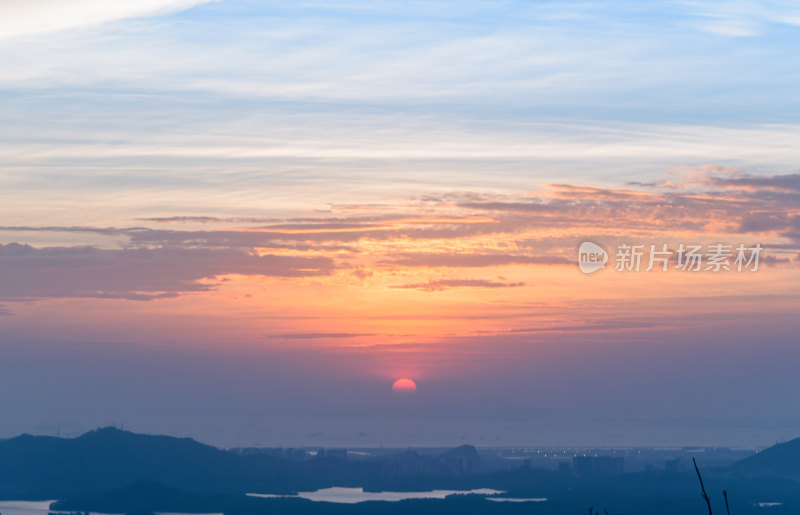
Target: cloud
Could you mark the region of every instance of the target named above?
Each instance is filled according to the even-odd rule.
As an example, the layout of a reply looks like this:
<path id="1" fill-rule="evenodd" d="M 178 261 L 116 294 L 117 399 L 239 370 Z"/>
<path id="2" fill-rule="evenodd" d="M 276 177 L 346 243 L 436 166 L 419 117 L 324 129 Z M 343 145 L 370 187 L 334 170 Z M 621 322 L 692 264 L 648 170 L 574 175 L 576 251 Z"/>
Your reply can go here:
<path id="1" fill-rule="evenodd" d="M 441 280 L 436 280 L 425 283 L 408 284 L 396 286 L 392 286 L 392 288 L 401 289 L 414 289 L 429 292 L 435 292 L 458 288 L 509 288 L 526 286 L 524 282 L 501 282 L 488 280 L 470 279 L 445 279 Z"/>
<path id="2" fill-rule="evenodd" d="M 419 216 L 413 207 L 407 205 L 398 207 L 403 213 L 386 216 L 355 216 L 348 219 L 340 217 L 333 219 L 323 217 L 308 219 L 301 223 L 291 220 L 266 226 L 191 230 L 138 227 L 119 228 L 111 227 L 87 227 L 83 226 L 63 227 L 3 226 L 0 231 L 27 232 L 53 232 L 92 233 L 105 236 L 123 236 L 128 238 L 130 243 L 137 246 L 224 247 L 252 248 L 257 247 L 292 248 L 304 249 L 311 244 L 323 244 L 327 242 L 353 242 L 366 238 L 381 240 L 404 237 L 419 239 L 453 238 L 474 234 L 484 234 L 502 230 L 493 219 L 483 216 Z M 258 218 L 249 221 L 239 220 L 239 224 L 264 222 Z M 219 219 L 219 223 L 229 224 L 230 219 Z M 205 223 L 212 223 L 212 217 L 204 217 Z M 334 250 L 348 248 L 341 246 L 329 246 Z M 180 217 L 172 217 L 173 223 L 177 224 Z M 187 219 L 185 223 L 194 223 L 194 218 Z"/>
<path id="3" fill-rule="evenodd" d="M 769 176 L 739 175 L 732 177 L 717 177 L 713 178 L 712 184 L 727 187 L 731 189 L 751 189 L 792 192 L 800 192 L 800 173 Z"/>
<path id="4" fill-rule="evenodd" d="M 37 248 L 27 245 L 12 243 L 0 246 L 0 298 L 11 300 L 63 297 L 150 300 L 176 297 L 183 293 L 213 290 L 215 286 L 197 281 L 228 274 L 257 275 L 277 277 L 305 277 L 328 275 L 334 270 L 334 262 L 328 257 L 305 257 L 266 255 L 260 256 L 234 249 L 196 249 L 179 248 L 101 249 L 89 246 Z"/>
<path id="5" fill-rule="evenodd" d="M 308 339 L 344 339 L 364 337 L 375 336 L 375 333 L 358 333 L 336 332 L 324 332 L 320 333 L 291 333 L 267 335 L 268 338 L 275 339 L 299 339 L 303 340 Z"/>
<path id="6" fill-rule="evenodd" d="M 601 320 L 572 321 L 568 324 L 564 324 L 544 325 L 540 327 L 525 328 L 521 328 L 493 333 L 489 334 L 518 334 L 550 332 L 610 331 L 643 329 L 647 329 L 659 326 L 674 325 L 675 321 L 671 317 L 665 320 L 655 317 L 651 317 L 647 319 L 635 318 L 618 318 L 606 317 Z"/>
<path id="7" fill-rule="evenodd" d="M 570 265 L 575 263 L 560 256 L 539 256 L 517 255 L 488 254 L 410 253 L 406 253 L 397 258 L 383 261 L 382 264 L 409 267 L 465 267 L 465 268 L 498 266 L 514 264 L 549 265 Z"/>
<path id="8" fill-rule="evenodd" d="M 139 218 L 139 220 L 147 222 L 153 222 L 169 224 L 170 223 L 198 223 L 202 224 L 220 222 L 224 220 L 222 218 L 210 216 L 173 216 L 169 217 L 147 217 Z M 235 222 L 243 220 L 237 219 L 225 219 L 225 221 Z"/>
<path id="9" fill-rule="evenodd" d="M 767 266 L 782 266 L 793 265 L 795 261 L 791 258 L 793 256 L 779 257 L 771 255 L 767 255 L 762 258 L 763 263 Z"/>
<path id="10" fill-rule="evenodd" d="M 477 279 L 441 279 L 422 283 L 412 278 L 417 268 L 492 268 L 520 266 L 574 266 L 575 246 L 589 236 L 607 245 L 622 240 L 675 245 L 678 240 L 694 244 L 721 242 L 731 245 L 760 243 L 767 250 L 763 257 L 765 265 L 794 265 L 788 256 L 800 250 L 800 219 L 798 215 L 798 174 L 754 175 L 717 167 L 686 170 L 670 179 L 646 185 L 616 188 L 558 183 L 525 193 L 452 192 L 394 201 L 390 210 L 374 205 L 335 207 L 317 216 L 286 218 L 238 217 L 234 219 L 207 215 L 147 217 L 153 227 L 27 226 L 0 227 L 0 232 L 13 235 L 63 234 L 54 238 L 83 240 L 96 238 L 104 244 L 41 246 L 11 244 L 0 246 L 0 279 L 4 280 L 0 300 L 45 297 L 84 297 L 144 300 L 175 297 L 185 293 L 214 289 L 208 279 L 228 274 L 292 277 L 333 276 L 361 288 L 365 283 L 402 284 L 390 287 L 434 291 L 452 288 L 494 288 L 522 286 L 517 277 L 503 282 Z M 200 222 L 203 228 L 190 230 L 185 227 Z M 174 228 L 163 227 L 166 219 Z M 386 281 L 389 276 L 406 278 Z"/>
<path id="11" fill-rule="evenodd" d="M 5 37 L 83 27 L 130 18 L 157 16 L 184 10 L 214 0 L 138 0 L 134 1 L 96 0 L 7 0 L 0 3 L 0 38 Z"/>
<path id="12" fill-rule="evenodd" d="M 520 126 L 514 114 L 533 108 L 542 118 L 581 119 L 571 128 L 550 124 L 550 128 L 574 135 L 587 115 L 608 125 L 610 104 L 621 119 L 653 120 L 654 111 L 669 123 L 679 111 L 680 117 L 693 124 L 730 111 L 719 107 L 743 110 L 741 98 L 758 101 L 753 111 L 776 113 L 774 100 L 754 86 L 771 92 L 776 85 L 789 88 L 794 77 L 783 72 L 783 60 L 763 51 L 745 55 L 735 47 L 703 45 L 687 34 L 684 17 L 660 1 L 632 7 L 629 1 L 621 9 L 612 5 L 602 10 L 589 3 L 474 2 L 468 10 L 462 3 L 430 2 L 405 8 L 400 16 L 397 2 L 364 3 L 346 9 L 306 2 L 220 2 L 205 16 L 188 16 L 174 24 L 125 22 L 97 38 L 78 34 L 66 41 L 38 41 L 0 62 L 6 70 L 1 81 L 22 81 L 38 89 L 44 85 L 87 87 L 88 95 L 77 101 L 93 112 L 108 112 L 106 100 L 132 90 L 147 96 L 173 92 L 165 104 L 178 111 L 195 92 L 211 93 L 209 116 L 227 112 L 232 128 L 259 113 L 264 104 L 242 107 L 243 98 L 352 102 L 343 118 L 357 119 L 359 125 L 369 118 L 362 103 L 367 98 L 371 106 L 392 116 L 391 128 L 405 124 L 422 98 L 427 122 L 453 120 L 457 113 L 478 113 L 479 119 L 470 120 L 461 137 L 474 133 L 475 124 Z M 168 0 L 113 2 L 100 0 L 4 1 L 7 33 L 76 26 L 181 9 L 203 2 Z M 500 135 L 494 142 L 508 141 L 505 152 L 532 150 L 527 155 L 547 155 L 555 131 L 542 131 L 540 139 L 522 134 Z M 638 135 L 608 149 L 609 133 L 601 135 L 580 151 L 609 156 L 641 142 Z M 288 137 L 287 146 L 309 142 L 310 131 L 330 124 L 330 105 L 322 106 L 314 123 L 302 123 L 301 137 Z M 455 157 L 488 139 L 476 138 L 469 145 L 449 137 L 440 146 Z M 395 149 L 387 123 L 367 132 Z M 417 139 L 418 155 L 431 155 L 426 147 L 442 126 Z M 687 8 L 695 19 L 707 20 L 721 8 Z M 729 81 L 740 69 L 770 66 L 762 73 Z M 297 129 L 283 122 L 269 124 L 288 136 L 298 136 Z M 349 138 L 345 145 L 330 145 L 342 153 L 352 153 L 359 137 Z M 170 117 L 195 128 L 197 120 L 185 112 Z M 268 153 L 268 145 L 254 145 L 248 150 Z M 268 117 L 278 116 L 274 102 L 269 104 Z M 779 40 L 758 49 L 783 48 Z M 137 146 L 138 152 L 155 151 L 152 145 Z M 721 93 L 714 95 L 713 108 L 705 88 Z M 677 147 L 697 149 L 696 140 Z M 439 113 L 428 112 L 435 102 Z M 663 127 L 678 138 L 675 128 Z M 702 131 L 716 139 L 715 131 Z M 219 97 L 233 100 L 228 106 Z"/>
<path id="13" fill-rule="evenodd" d="M 721 2 L 702 0 L 684 0 L 677 3 L 687 7 L 690 13 L 702 20 L 697 26 L 702 30 L 717 35 L 737 37 L 755 36 L 760 34 L 771 24 L 795 26 L 800 26 L 800 9 L 795 2 L 783 0 L 742 0 Z"/>

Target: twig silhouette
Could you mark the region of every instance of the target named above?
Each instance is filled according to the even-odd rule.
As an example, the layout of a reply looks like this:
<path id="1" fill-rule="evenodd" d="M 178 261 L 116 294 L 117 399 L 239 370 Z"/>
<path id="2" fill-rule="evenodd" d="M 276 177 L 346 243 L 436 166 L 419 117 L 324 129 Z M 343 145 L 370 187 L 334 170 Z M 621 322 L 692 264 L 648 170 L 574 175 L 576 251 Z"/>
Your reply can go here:
<path id="1" fill-rule="evenodd" d="M 707 504 L 708 510 L 709 515 L 713 515 L 709 497 L 708 496 L 704 487 L 704 484 L 698 467 L 695 458 L 692 458 L 693 463 L 699 480 L 703 497 Z"/>
<path id="2" fill-rule="evenodd" d="M 728 501 L 728 495 L 726 490 L 723 490 L 722 493 L 725 500 L 725 504 L 727 513 L 727 515 L 730 515 L 730 511 Z"/>

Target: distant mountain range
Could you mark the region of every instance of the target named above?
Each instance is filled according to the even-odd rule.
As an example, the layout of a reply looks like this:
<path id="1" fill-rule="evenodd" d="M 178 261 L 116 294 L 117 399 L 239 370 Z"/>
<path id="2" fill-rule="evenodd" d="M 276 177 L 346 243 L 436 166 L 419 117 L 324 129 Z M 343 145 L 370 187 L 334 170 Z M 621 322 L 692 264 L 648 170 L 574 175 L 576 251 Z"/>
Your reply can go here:
<path id="1" fill-rule="evenodd" d="M 224 512 L 230 515 L 252 515 L 264 513 L 373 513 L 371 506 L 381 505 L 380 513 L 434 513 L 451 512 L 457 504 L 460 513 L 583 513 L 592 503 L 606 503 L 625 513 L 662 514 L 703 512 L 697 480 L 693 473 L 647 472 L 592 479 L 522 466 L 516 469 L 489 472 L 474 446 L 463 446 L 438 454 L 421 454 L 411 450 L 378 460 L 349 461 L 329 456 L 297 461 L 252 448 L 246 452 L 224 451 L 187 438 L 141 435 L 113 428 L 102 428 L 73 439 L 25 435 L 0 441 L 0 499 L 61 499 L 56 508 L 72 511 L 97 511 L 119 513 L 170 512 Z M 703 471 L 706 486 L 717 504 L 723 488 L 729 490 L 737 514 L 762 513 L 759 502 L 781 502 L 769 513 L 800 513 L 800 461 L 800 438 L 768 449 L 722 469 Z M 526 509 L 509 502 L 500 503 L 472 497 L 439 501 L 415 501 L 347 506 L 296 499 L 259 499 L 243 495 L 250 492 L 280 494 L 310 491 L 333 486 L 361 487 L 369 491 L 422 491 L 434 489 L 465 490 L 487 487 L 506 491 L 517 497 L 548 497 L 547 503 L 525 503 Z"/>
<path id="2" fill-rule="evenodd" d="M 377 485 L 384 477 L 413 476 L 450 477 L 485 471 L 485 467 L 473 446 L 462 446 L 438 456 L 420 456 L 411 452 L 395 461 L 396 467 L 374 462 L 351 462 L 330 458 L 320 458 L 298 462 L 261 452 L 237 453 L 202 444 L 189 438 L 143 435 L 108 427 L 89 432 L 76 438 L 24 435 L 0 441 L 0 498 L 12 499 L 62 498 L 88 495 L 120 488 L 141 481 L 159 483 L 167 487 L 189 491 L 222 494 L 255 492 L 268 493 L 291 493 L 301 489 L 315 489 L 333 485 L 342 486 L 360 486 Z"/>

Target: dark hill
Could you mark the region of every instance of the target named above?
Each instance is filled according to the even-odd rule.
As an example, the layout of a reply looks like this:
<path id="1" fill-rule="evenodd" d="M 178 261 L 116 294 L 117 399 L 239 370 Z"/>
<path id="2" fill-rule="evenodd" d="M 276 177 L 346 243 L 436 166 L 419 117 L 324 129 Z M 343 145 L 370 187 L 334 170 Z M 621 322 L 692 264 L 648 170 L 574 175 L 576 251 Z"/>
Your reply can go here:
<path id="1" fill-rule="evenodd" d="M 113 428 L 102 428 L 71 439 L 25 435 L 0 441 L 0 498 L 31 498 L 62 497 L 101 492 L 144 480 L 156 481 L 170 487 L 212 492 L 239 492 L 255 486 L 262 488 L 277 474 L 279 466 L 278 460 L 262 456 L 247 458 L 200 443 L 188 438 L 141 435 Z"/>
<path id="2" fill-rule="evenodd" d="M 231 503 L 227 500 L 235 496 L 214 495 L 193 493 L 169 487 L 153 481 L 140 481 L 120 488 L 100 494 L 76 499 L 56 502 L 51 505 L 52 510 L 80 512 L 83 507 L 90 506 L 93 511 L 104 513 L 143 513 L 166 512 L 179 513 L 183 512 L 200 513 L 220 513 Z"/>
<path id="3" fill-rule="evenodd" d="M 729 470 L 737 474 L 753 476 L 758 475 L 776 475 L 800 479 L 800 437 L 787 442 L 775 445 L 737 462 L 730 466 Z"/>

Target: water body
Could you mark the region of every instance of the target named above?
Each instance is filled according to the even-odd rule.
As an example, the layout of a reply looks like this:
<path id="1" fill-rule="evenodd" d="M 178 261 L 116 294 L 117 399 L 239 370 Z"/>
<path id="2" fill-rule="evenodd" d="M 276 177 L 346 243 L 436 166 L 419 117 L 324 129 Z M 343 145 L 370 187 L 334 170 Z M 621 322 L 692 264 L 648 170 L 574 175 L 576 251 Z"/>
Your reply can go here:
<path id="1" fill-rule="evenodd" d="M 0 512 L 3 515 L 47 515 L 49 512 L 49 507 L 51 503 L 56 501 L 51 500 L 49 501 L 0 501 Z"/>
<path id="2" fill-rule="evenodd" d="M 48 506 L 56 500 L 49 500 L 45 501 L 0 501 L 0 512 L 3 515 L 48 515 L 51 511 Z M 207 513 L 203 514 L 175 513 L 168 513 L 164 512 L 157 515 L 224 515 L 222 514 L 211 514 Z M 106 515 L 104 514 L 90 511 L 90 515 Z"/>
<path id="3" fill-rule="evenodd" d="M 300 492 L 295 496 L 283 496 L 268 494 L 249 493 L 247 496 L 268 498 L 281 497 L 297 497 L 314 501 L 338 503 L 356 503 L 368 501 L 387 501 L 392 502 L 410 499 L 442 499 L 450 495 L 461 494 L 465 495 L 470 494 L 490 496 L 505 493 L 504 491 L 489 489 L 457 490 L 436 490 L 421 492 L 366 492 L 361 488 L 332 487 L 318 490 L 313 492 Z"/>
<path id="4" fill-rule="evenodd" d="M 488 500 L 498 502 L 544 502 L 548 500 L 547 498 L 517 498 L 495 497 L 487 497 Z"/>
<path id="5" fill-rule="evenodd" d="M 436 490 L 420 492 L 366 492 L 361 488 L 332 487 L 310 492 L 300 492 L 296 495 L 282 495 L 247 493 L 248 496 L 264 498 L 292 497 L 307 499 L 313 501 L 351 504 L 368 501 L 387 501 L 392 502 L 410 499 L 443 499 L 450 495 L 460 494 L 465 495 L 470 494 L 487 496 L 488 500 L 499 502 L 545 502 L 547 498 L 516 498 L 492 497 L 506 492 L 492 489 L 454 490 Z M 47 515 L 51 512 L 48 506 L 56 500 L 44 501 L 0 501 L 0 514 L 5 515 Z M 224 515 L 216 514 L 165 513 L 161 513 L 157 515 Z M 90 515 L 105 515 L 91 511 Z M 774 503 L 759 503 L 765 505 L 771 505 Z"/>

